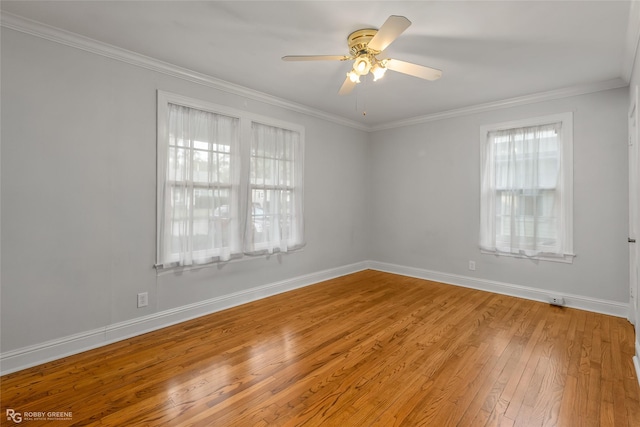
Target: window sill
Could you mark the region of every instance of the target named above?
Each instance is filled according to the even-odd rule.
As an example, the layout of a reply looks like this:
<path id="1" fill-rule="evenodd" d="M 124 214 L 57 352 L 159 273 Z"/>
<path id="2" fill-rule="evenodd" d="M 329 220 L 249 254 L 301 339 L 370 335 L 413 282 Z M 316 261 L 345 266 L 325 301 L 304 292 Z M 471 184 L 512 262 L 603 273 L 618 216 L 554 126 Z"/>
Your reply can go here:
<path id="1" fill-rule="evenodd" d="M 173 274 L 217 267 L 217 268 L 221 269 L 224 265 L 260 259 L 268 259 L 272 257 L 277 257 L 302 251 L 303 251 L 306 245 L 301 245 L 284 252 L 276 251 L 272 253 L 250 253 L 240 254 L 233 256 L 228 260 L 219 260 L 198 264 L 194 264 L 187 266 L 177 266 L 163 267 L 160 265 L 154 265 L 157 276 L 161 276 L 169 274 Z"/>
<path id="2" fill-rule="evenodd" d="M 572 264 L 573 260 L 576 256 L 575 254 L 565 254 L 562 256 L 546 256 L 542 255 L 536 256 L 528 256 L 521 254 L 515 254 L 504 252 L 496 251 L 492 251 L 481 249 L 481 253 L 489 255 L 510 257 L 515 258 L 526 259 L 536 261 L 545 261 L 561 263 Z"/>

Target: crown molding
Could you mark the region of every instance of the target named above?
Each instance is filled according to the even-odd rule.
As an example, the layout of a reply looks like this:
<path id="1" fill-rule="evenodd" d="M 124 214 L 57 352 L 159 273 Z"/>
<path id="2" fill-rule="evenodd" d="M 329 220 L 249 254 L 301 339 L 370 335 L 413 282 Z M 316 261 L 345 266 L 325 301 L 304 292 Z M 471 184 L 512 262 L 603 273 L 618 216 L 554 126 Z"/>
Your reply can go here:
<path id="1" fill-rule="evenodd" d="M 622 79 L 628 83 L 630 82 L 640 41 L 640 2 L 636 1 L 632 1 L 630 5 L 629 16 L 627 27 L 621 72 Z"/>
<path id="2" fill-rule="evenodd" d="M 423 116 L 400 120 L 370 127 L 368 131 L 377 131 L 402 127 L 462 116 L 529 104 L 592 93 L 624 87 L 628 87 L 628 83 L 619 78 L 593 83 L 573 86 L 556 90 L 531 94 L 523 96 L 487 103 L 445 111 Z"/>
<path id="3" fill-rule="evenodd" d="M 0 26 L 74 48 L 78 49 L 177 78 L 243 97 L 346 126 L 365 131 L 370 130 L 367 125 L 303 105 L 280 98 L 188 69 L 105 43 L 68 31 L 64 30 L 6 12 L 0 12 Z"/>

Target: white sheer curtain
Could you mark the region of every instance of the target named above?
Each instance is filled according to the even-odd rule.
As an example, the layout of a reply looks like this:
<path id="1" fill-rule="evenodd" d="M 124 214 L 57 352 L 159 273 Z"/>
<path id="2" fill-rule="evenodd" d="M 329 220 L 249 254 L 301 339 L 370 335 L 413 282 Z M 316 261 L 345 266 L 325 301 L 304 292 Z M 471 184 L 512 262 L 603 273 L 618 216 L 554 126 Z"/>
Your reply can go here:
<path id="1" fill-rule="evenodd" d="M 244 243 L 244 251 L 249 254 L 283 252 L 298 248 L 303 245 L 303 158 L 301 135 L 295 131 L 253 122 L 251 128 L 250 167 L 248 201 L 248 218 L 245 224 Z"/>
<path id="2" fill-rule="evenodd" d="M 563 184 L 562 133 L 561 122 L 544 125 L 518 128 L 488 132 L 481 155 L 482 167 L 480 245 L 483 250 L 529 256 L 564 256 L 564 237 Z"/>
<path id="3" fill-rule="evenodd" d="M 159 242 L 159 265 L 163 267 L 191 265 L 230 259 L 233 254 L 242 252 L 238 237 L 239 231 L 238 198 L 239 173 L 236 159 L 239 146 L 239 119 L 174 104 L 168 104 L 167 138 L 160 138 L 159 156 L 167 156 L 158 161 L 159 175 L 165 177 L 161 195 L 163 203 L 160 219 L 162 225 Z"/>

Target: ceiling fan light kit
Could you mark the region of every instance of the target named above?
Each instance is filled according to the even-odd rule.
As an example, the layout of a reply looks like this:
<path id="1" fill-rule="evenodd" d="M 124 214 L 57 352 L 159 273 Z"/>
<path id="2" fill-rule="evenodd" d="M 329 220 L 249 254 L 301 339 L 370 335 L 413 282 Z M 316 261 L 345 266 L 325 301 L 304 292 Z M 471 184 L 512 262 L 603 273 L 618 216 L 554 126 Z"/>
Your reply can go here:
<path id="1" fill-rule="evenodd" d="M 384 61 L 377 62 L 371 69 L 371 73 L 373 74 L 374 78 L 373 80 L 376 81 L 383 77 L 386 72 L 387 68 L 386 67 L 386 60 L 382 60 Z"/>
<path id="2" fill-rule="evenodd" d="M 428 80 L 435 80 L 441 77 L 442 73 L 440 70 L 394 59 L 378 59 L 377 56 L 383 52 L 397 37 L 412 24 L 406 17 L 392 15 L 385 22 L 379 30 L 373 29 L 363 29 L 352 32 L 347 38 L 350 56 L 328 55 L 302 55 L 286 56 L 281 59 L 286 61 L 347 60 L 354 60 L 352 69 L 346 74 L 346 78 L 339 91 L 339 95 L 345 95 L 351 92 L 356 84 L 360 83 L 360 77 L 372 73 L 375 81 L 383 77 L 388 69 Z"/>
<path id="3" fill-rule="evenodd" d="M 360 76 L 368 74 L 371 68 L 371 60 L 367 56 L 363 54 L 355 59 L 353 67 L 353 71 Z"/>

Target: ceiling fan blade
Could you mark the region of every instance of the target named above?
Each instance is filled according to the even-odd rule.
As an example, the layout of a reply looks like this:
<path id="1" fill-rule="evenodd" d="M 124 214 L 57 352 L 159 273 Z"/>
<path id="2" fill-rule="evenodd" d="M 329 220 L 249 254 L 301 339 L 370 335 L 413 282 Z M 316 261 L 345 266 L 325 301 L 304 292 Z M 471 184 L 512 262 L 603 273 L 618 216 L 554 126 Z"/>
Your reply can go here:
<path id="1" fill-rule="evenodd" d="M 412 24 L 406 17 L 393 15 L 388 18 L 368 44 L 368 48 L 379 52 L 383 51 L 403 32 Z"/>
<path id="2" fill-rule="evenodd" d="M 346 95 L 348 94 L 353 90 L 357 83 L 352 81 L 348 76 L 343 83 L 338 93 L 340 95 Z"/>
<path id="3" fill-rule="evenodd" d="M 434 68 L 419 65 L 403 61 L 392 59 L 388 59 L 386 62 L 386 68 L 395 71 L 431 81 L 439 79 L 442 75 L 442 71 Z"/>
<path id="4" fill-rule="evenodd" d="M 349 56 L 341 55 L 291 55 L 282 57 L 282 60 L 287 61 L 310 61 L 331 60 L 343 61 L 353 59 Z"/>

